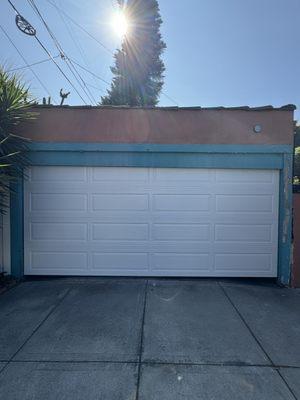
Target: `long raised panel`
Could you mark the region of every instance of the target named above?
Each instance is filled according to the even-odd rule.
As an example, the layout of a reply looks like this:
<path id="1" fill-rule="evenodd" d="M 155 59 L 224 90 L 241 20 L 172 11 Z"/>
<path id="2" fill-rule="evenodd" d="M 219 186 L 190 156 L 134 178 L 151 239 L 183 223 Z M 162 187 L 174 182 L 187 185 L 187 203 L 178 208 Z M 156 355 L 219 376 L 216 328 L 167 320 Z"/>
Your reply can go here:
<path id="1" fill-rule="evenodd" d="M 31 262 L 31 267 L 36 273 L 46 271 L 53 271 L 54 274 L 60 274 L 61 269 L 63 271 L 71 270 L 75 269 L 79 271 L 87 269 L 88 258 L 88 254 L 81 252 L 55 252 L 49 251 L 39 252 L 35 252 L 31 252 L 30 256 Z"/>
<path id="2" fill-rule="evenodd" d="M 92 197 L 93 210 L 97 211 L 98 210 L 114 210 L 125 211 L 132 210 L 134 211 L 147 210 L 149 206 L 148 198 L 148 194 L 93 194 Z"/>
<path id="3" fill-rule="evenodd" d="M 58 275 L 185 276 L 255 276 L 272 277 L 277 275 L 278 209 L 279 197 L 279 172 L 268 170 L 228 170 L 173 168 L 73 167 L 32 167 L 28 172 L 29 179 L 25 181 L 24 204 L 24 222 L 25 274 Z"/>
<path id="4" fill-rule="evenodd" d="M 253 272 L 256 271 L 270 271 L 272 267 L 271 262 L 272 259 L 270 254 L 217 254 L 215 257 L 215 262 L 216 270 L 230 271 L 234 270 L 239 271 L 241 275 L 243 271 Z"/>
<path id="5" fill-rule="evenodd" d="M 209 205 L 210 195 L 198 195 L 192 194 L 188 195 L 188 194 L 184 195 L 176 194 L 159 194 L 154 196 L 154 209 L 158 211 L 209 211 Z"/>
<path id="6" fill-rule="evenodd" d="M 254 183 L 254 184 L 259 183 L 272 183 L 274 175 L 273 171 L 265 170 L 233 170 L 235 171 L 229 170 L 217 170 L 216 173 L 216 181 L 219 183 L 235 183 L 246 184 L 246 185 Z"/>
<path id="7" fill-rule="evenodd" d="M 114 224 L 116 223 L 108 224 L 99 223 L 97 224 L 93 224 L 92 231 L 92 239 L 95 240 L 149 240 L 149 228 L 148 224 Z"/>
<path id="8" fill-rule="evenodd" d="M 125 272 L 128 270 L 137 270 L 135 271 L 144 270 L 148 270 L 148 253 L 93 253 L 93 260 L 92 269 L 101 269 L 114 271 L 115 270 L 121 270 Z"/>
<path id="9" fill-rule="evenodd" d="M 273 195 L 246 195 L 242 196 L 238 195 L 216 195 L 216 210 L 222 212 L 252 212 L 256 213 L 261 212 L 272 212 L 273 210 L 272 204 L 273 204 Z"/>
<path id="10" fill-rule="evenodd" d="M 261 225 L 255 224 L 249 225 L 245 224 L 241 225 L 235 225 L 227 224 L 229 225 L 221 224 L 215 224 L 215 241 L 233 241 L 270 242 L 272 237 L 272 225 Z"/>
<path id="11" fill-rule="evenodd" d="M 200 225 L 196 224 L 153 224 L 152 233 L 152 238 L 155 240 L 186 240 L 205 241 L 209 240 L 210 234 L 210 226 L 207 224 Z"/>
<path id="12" fill-rule="evenodd" d="M 30 202 L 30 211 L 42 211 L 46 213 L 50 211 L 65 211 L 63 212 L 72 211 L 87 211 L 87 194 L 76 194 L 72 193 L 68 194 L 54 193 L 31 193 Z"/>
<path id="13" fill-rule="evenodd" d="M 69 240 L 67 241 L 78 240 L 87 240 L 87 224 L 83 223 L 48 223 L 44 222 L 40 223 L 34 222 L 30 224 L 30 236 L 31 240 L 39 240 L 46 241 L 44 240 L 52 241 L 50 240 L 62 241 Z"/>
<path id="14" fill-rule="evenodd" d="M 66 166 L 62 167 L 56 166 L 58 167 L 46 167 L 42 168 L 37 166 L 30 169 L 29 177 L 32 182 L 41 182 L 43 183 L 48 182 L 53 183 L 53 182 L 57 183 L 62 182 L 83 182 L 87 180 L 87 168 L 83 167 L 68 167 Z"/>
<path id="15" fill-rule="evenodd" d="M 149 179 L 149 170 L 145 168 L 130 168 L 122 167 L 124 168 L 110 167 L 104 167 L 100 168 L 92 168 L 92 180 L 96 182 L 100 181 L 113 182 L 118 181 L 125 182 L 123 181 L 129 182 L 133 182 L 140 181 L 147 182 Z"/>
<path id="16" fill-rule="evenodd" d="M 206 169 L 198 170 L 200 169 L 175 169 L 168 168 L 164 169 L 154 169 L 154 180 L 159 182 L 160 181 L 166 183 L 170 181 L 181 182 L 181 184 L 192 181 L 196 183 L 204 182 L 208 182 L 212 181 L 213 175 L 213 171 Z"/>
<path id="17" fill-rule="evenodd" d="M 153 259 L 153 269 L 156 270 L 167 271 L 171 271 L 178 270 L 176 271 L 193 270 L 199 271 L 204 270 L 209 270 L 210 260 L 209 254 L 191 254 L 169 253 L 161 253 L 159 254 L 154 254 Z"/>

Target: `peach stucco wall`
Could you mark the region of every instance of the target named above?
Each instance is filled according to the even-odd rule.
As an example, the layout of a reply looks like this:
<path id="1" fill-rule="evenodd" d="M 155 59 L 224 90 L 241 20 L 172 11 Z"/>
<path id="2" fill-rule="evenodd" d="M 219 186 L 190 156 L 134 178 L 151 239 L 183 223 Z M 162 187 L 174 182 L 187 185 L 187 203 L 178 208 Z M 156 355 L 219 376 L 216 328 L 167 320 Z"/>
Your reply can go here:
<path id="1" fill-rule="evenodd" d="M 293 144 L 293 111 L 289 109 L 254 110 L 228 109 L 141 109 L 61 107 L 39 107 L 35 109 L 39 114 L 36 120 L 25 125 L 19 133 L 37 141 L 82 142 L 136 143 L 199 144 Z M 253 126 L 259 123 L 262 127 L 262 132 L 258 134 L 254 133 Z"/>

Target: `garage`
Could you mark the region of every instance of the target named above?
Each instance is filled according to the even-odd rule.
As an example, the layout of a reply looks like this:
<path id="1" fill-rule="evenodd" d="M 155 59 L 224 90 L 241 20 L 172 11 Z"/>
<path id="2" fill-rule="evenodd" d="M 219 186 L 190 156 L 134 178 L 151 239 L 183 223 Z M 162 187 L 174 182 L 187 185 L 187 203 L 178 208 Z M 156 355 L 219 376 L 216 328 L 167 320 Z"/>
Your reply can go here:
<path id="1" fill-rule="evenodd" d="M 273 170 L 173 168 L 84 167 L 76 166 L 35 166 L 30 169 L 24 191 L 24 225 L 25 275 L 95 275 L 142 276 L 196 276 L 277 277 L 279 171 Z"/>
<path id="2" fill-rule="evenodd" d="M 29 139 L 28 154 L 30 164 L 23 179 L 15 183 L 10 208 L 10 223 L 4 237 L 10 237 L 5 258 L 11 262 L 5 270 L 17 278 L 25 276 L 110 276 L 167 277 L 255 277 L 276 278 L 280 284 L 288 285 L 291 278 L 291 254 L 293 139 L 293 104 L 276 108 L 269 106 L 255 108 L 245 107 L 226 108 L 172 107 L 139 108 L 129 107 L 115 107 L 34 106 L 33 112 L 38 116 L 21 127 L 17 133 Z"/>

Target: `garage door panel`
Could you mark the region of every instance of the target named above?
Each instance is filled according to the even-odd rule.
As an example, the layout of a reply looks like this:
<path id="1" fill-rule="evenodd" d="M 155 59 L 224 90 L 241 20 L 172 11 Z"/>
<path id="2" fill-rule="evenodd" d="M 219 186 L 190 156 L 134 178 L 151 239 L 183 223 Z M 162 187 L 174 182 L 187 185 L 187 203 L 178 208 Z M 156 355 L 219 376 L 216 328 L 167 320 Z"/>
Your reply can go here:
<path id="1" fill-rule="evenodd" d="M 61 270 L 70 269 L 75 269 L 79 271 L 83 269 L 87 269 L 88 265 L 88 254 L 84 252 L 66 252 L 58 251 L 60 252 L 50 251 L 30 251 L 30 257 L 32 270 L 43 271 L 44 269 L 53 270 L 57 269 Z"/>
<path id="2" fill-rule="evenodd" d="M 30 240 L 37 240 L 41 241 L 45 240 L 49 241 L 54 240 L 66 241 L 67 240 L 71 241 L 76 240 L 87 240 L 88 228 L 88 224 L 84 223 L 76 223 L 68 222 L 70 223 L 40 222 L 32 222 L 30 225 Z"/>
<path id="3" fill-rule="evenodd" d="M 165 271 L 174 272 L 175 274 L 179 271 L 207 271 L 211 270 L 211 264 L 210 257 L 209 253 L 198 253 L 194 254 L 188 253 L 155 253 L 152 258 L 153 266 L 153 270 L 158 271 Z"/>
<path id="4" fill-rule="evenodd" d="M 149 206 L 149 199 L 147 194 L 124 194 L 117 193 L 113 194 L 92 194 L 92 209 L 96 211 L 101 210 L 116 210 L 123 211 L 132 210 L 139 211 L 148 210 Z"/>
<path id="5" fill-rule="evenodd" d="M 278 209 L 279 171 L 216 170 L 143 168 L 76 167 L 34 167 L 29 173 L 30 179 L 25 182 L 24 204 L 25 274 L 104 275 L 193 276 L 275 276 L 277 269 Z"/>
<path id="6" fill-rule="evenodd" d="M 127 185 L 130 182 L 149 182 L 151 170 L 145 168 L 141 168 L 121 167 L 123 168 L 115 167 L 104 167 L 100 168 L 94 167 L 90 169 L 91 171 L 91 180 L 95 182 L 109 182 L 110 185 L 115 185 L 120 183 L 126 181 Z"/>
<path id="7" fill-rule="evenodd" d="M 256 213 L 263 212 L 273 212 L 273 196 L 269 195 L 216 195 L 216 212 L 225 212 L 229 211 L 237 213 L 238 212 L 252 212 Z"/>
<path id="8" fill-rule="evenodd" d="M 46 170 L 39 167 L 31 167 L 28 173 L 28 178 L 30 182 L 45 184 L 45 182 L 50 183 L 54 183 L 56 184 L 60 182 L 66 183 L 73 182 L 86 182 L 88 179 L 88 169 L 85 167 L 79 167 L 73 168 L 75 167 L 59 166 L 54 166 Z"/>
<path id="9" fill-rule="evenodd" d="M 272 271 L 272 256 L 269 254 L 217 254 L 215 257 L 215 267 L 216 271 L 235 271 L 241 274 L 245 271 L 262 271 L 266 272 L 268 271 Z"/>
<path id="10" fill-rule="evenodd" d="M 148 271 L 149 265 L 148 257 L 148 253 L 128 253 L 130 252 L 122 253 L 108 253 L 103 252 L 99 253 L 92 253 L 92 270 L 100 269 L 112 271 L 117 270 L 122 270 L 126 273 L 126 270 L 138 270 Z"/>
<path id="11" fill-rule="evenodd" d="M 183 195 L 177 194 L 154 194 L 153 197 L 154 207 L 154 211 L 181 211 L 209 211 L 210 205 L 210 195 L 203 195 L 187 194 Z"/>
<path id="12" fill-rule="evenodd" d="M 48 212 L 49 211 L 65 212 L 72 211 L 87 211 L 87 202 L 88 196 L 85 194 L 77 194 L 45 193 L 31 193 L 30 200 L 30 208 L 31 212 L 38 211 Z"/>
<path id="13" fill-rule="evenodd" d="M 225 182 L 228 183 L 250 184 L 252 183 L 256 184 L 258 183 L 262 183 L 266 184 L 274 182 L 274 174 L 272 170 L 234 170 L 234 172 L 231 170 L 226 169 L 222 170 L 216 170 L 216 181 L 221 184 Z"/>
<path id="14" fill-rule="evenodd" d="M 272 253 L 273 246 L 272 242 L 267 243 L 257 241 L 255 242 L 229 241 L 231 242 L 214 242 L 214 251 L 218 253 L 220 252 L 225 253 L 233 253 L 244 254 L 251 253 L 255 254 L 266 253 Z"/>
<path id="15" fill-rule="evenodd" d="M 92 225 L 92 241 L 99 240 L 119 240 L 117 241 L 124 240 L 149 240 L 149 224 L 139 224 L 135 223 L 127 224 L 119 224 L 113 223 L 109 224 L 97 223 Z"/>
<path id="16" fill-rule="evenodd" d="M 171 181 L 179 182 L 179 181 L 183 184 L 191 184 L 191 182 L 195 182 L 195 184 L 206 182 L 212 182 L 214 179 L 214 171 L 206 169 L 198 170 L 200 169 L 191 169 L 185 168 L 179 169 L 168 168 L 164 169 L 153 169 L 153 178 L 154 184 L 158 182 L 162 182 L 165 184 Z"/>
<path id="17" fill-rule="evenodd" d="M 181 241 L 151 241 L 151 249 L 153 253 L 160 252 L 168 252 L 173 253 L 171 252 L 180 253 L 206 253 L 212 251 L 214 245 L 209 241 Z"/>
<path id="18" fill-rule="evenodd" d="M 210 236 L 210 224 L 153 224 L 152 229 L 152 240 L 166 240 L 170 241 L 175 240 L 187 240 L 208 241 Z"/>
<path id="19" fill-rule="evenodd" d="M 215 241 L 229 241 L 264 242 L 270 242 L 272 239 L 272 225 L 268 224 L 268 225 L 255 224 L 247 225 L 246 224 L 240 225 L 235 225 L 215 224 Z"/>

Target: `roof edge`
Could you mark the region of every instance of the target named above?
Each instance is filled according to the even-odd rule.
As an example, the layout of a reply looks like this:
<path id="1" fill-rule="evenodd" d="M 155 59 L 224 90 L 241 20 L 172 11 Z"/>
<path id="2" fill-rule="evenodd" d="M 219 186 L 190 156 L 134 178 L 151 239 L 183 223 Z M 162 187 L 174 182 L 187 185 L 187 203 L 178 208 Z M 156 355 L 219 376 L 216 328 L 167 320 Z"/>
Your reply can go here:
<path id="1" fill-rule="evenodd" d="M 268 105 L 255 107 L 246 106 L 224 107 L 225 106 L 207 107 L 194 106 L 186 107 L 179 107 L 175 106 L 169 107 L 157 107 L 147 106 L 142 107 L 136 106 L 132 107 L 128 106 L 123 106 L 101 105 L 97 106 L 85 105 L 61 105 L 48 105 L 38 104 L 33 106 L 34 108 L 57 109 L 106 109 L 129 110 L 133 109 L 142 110 L 159 110 L 166 111 L 173 110 L 171 111 L 188 110 L 225 110 L 229 110 L 234 111 L 238 110 L 243 111 L 294 111 L 298 108 L 293 104 L 287 104 L 280 107 L 273 107 L 272 105 Z"/>

